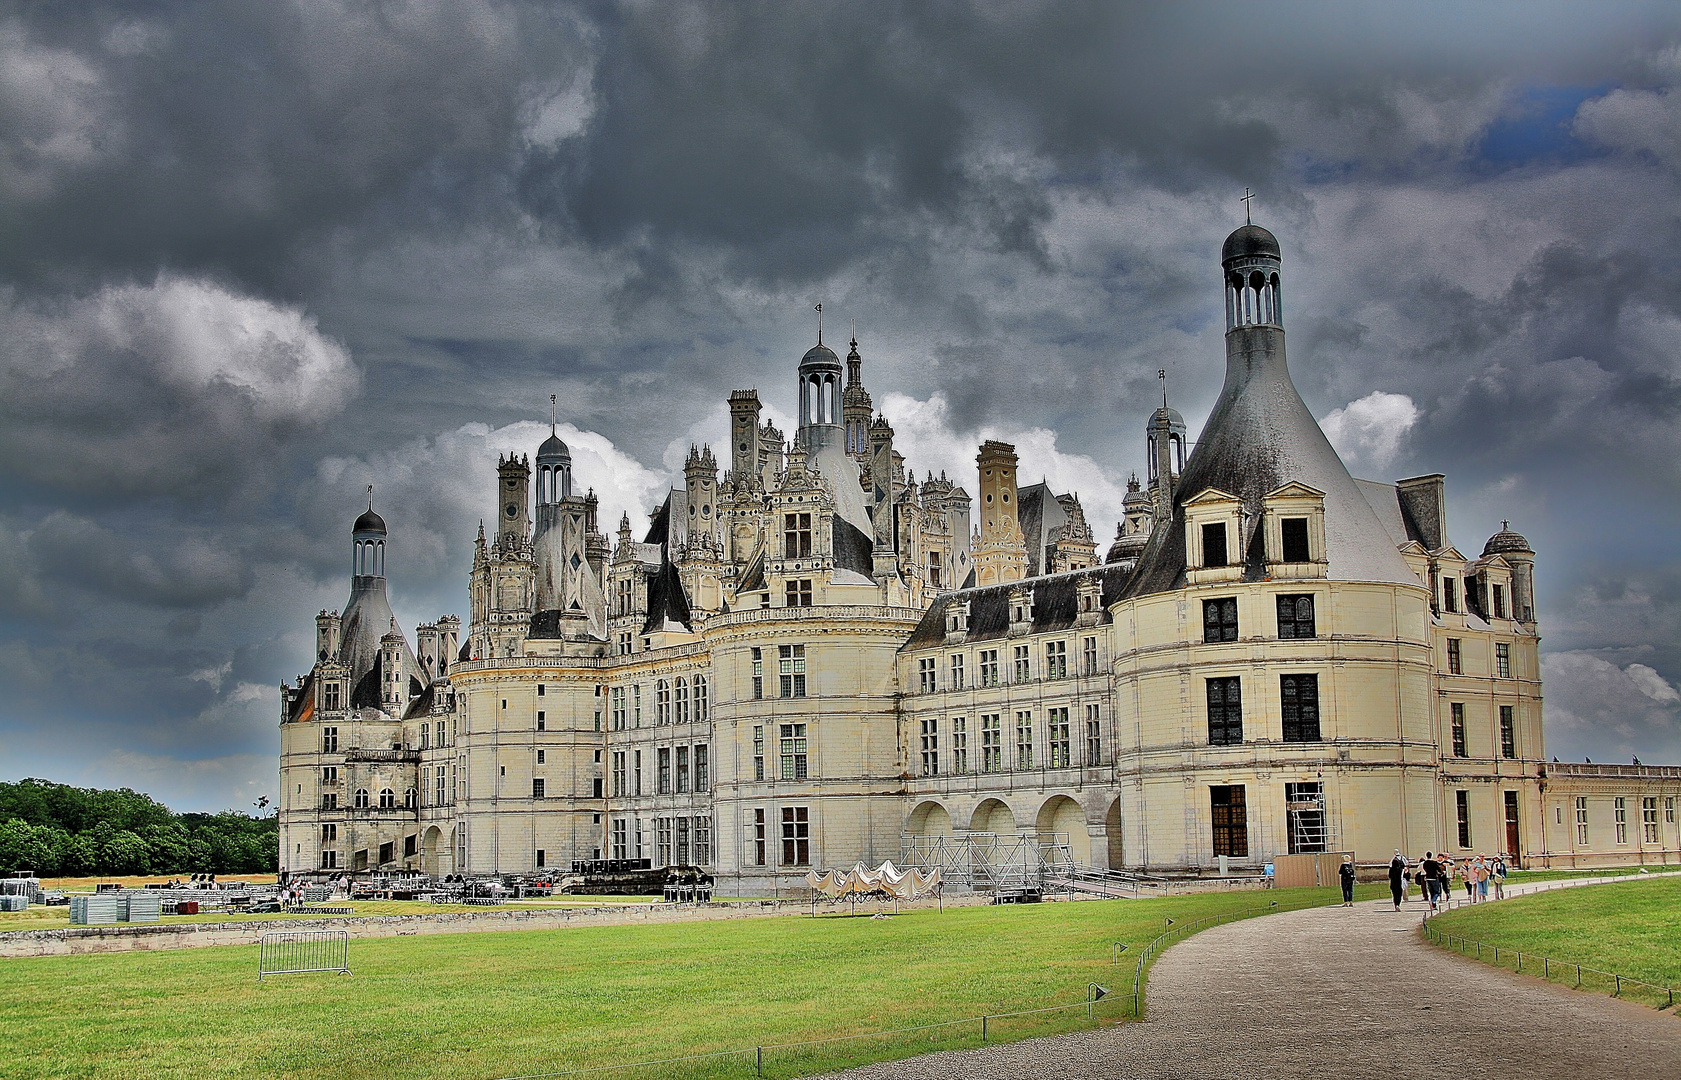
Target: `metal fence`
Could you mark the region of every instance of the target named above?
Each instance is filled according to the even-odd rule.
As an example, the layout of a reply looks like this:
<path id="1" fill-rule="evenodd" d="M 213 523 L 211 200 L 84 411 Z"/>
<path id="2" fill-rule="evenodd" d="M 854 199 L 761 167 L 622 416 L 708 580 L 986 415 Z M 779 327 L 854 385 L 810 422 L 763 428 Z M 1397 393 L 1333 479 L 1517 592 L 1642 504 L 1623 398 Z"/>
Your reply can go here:
<path id="1" fill-rule="evenodd" d="M 1435 945 L 1502 967 L 1509 965 L 1515 973 L 1537 975 L 1547 981 L 1560 980 L 1576 989 L 1600 985 L 1616 997 L 1623 997 L 1626 991 L 1636 991 L 1634 996 L 1659 1003 L 1658 1008 L 1674 1007 L 1676 989 L 1643 981 L 1620 973 L 1605 971 L 1571 961 L 1563 961 L 1504 945 L 1505 959 L 1502 959 L 1502 946 L 1445 932 L 1432 925 L 1431 918 L 1423 922 L 1424 935 Z M 1533 969 L 1536 961 L 1541 961 L 1543 971 L 1536 973 Z"/>
<path id="2" fill-rule="evenodd" d="M 350 975 L 348 964 L 348 931 L 288 931 L 263 934 L 259 940 L 259 982 L 267 975 L 318 972 L 333 972 Z"/>

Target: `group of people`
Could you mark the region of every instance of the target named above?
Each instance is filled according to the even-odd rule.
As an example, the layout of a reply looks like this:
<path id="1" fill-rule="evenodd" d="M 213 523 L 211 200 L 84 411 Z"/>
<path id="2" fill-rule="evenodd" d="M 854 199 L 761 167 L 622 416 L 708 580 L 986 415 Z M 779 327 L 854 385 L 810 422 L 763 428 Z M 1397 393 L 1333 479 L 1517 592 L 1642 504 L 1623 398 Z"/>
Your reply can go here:
<path id="1" fill-rule="evenodd" d="M 1464 884 L 1468 904 L 1489 900 L 1491 887 L 1494 899 L 1503 899 L 1508 868 L 1503 854 L 1492 857 L 1480 855 L 1457 862 L 1445 854 L 1426 852 L 1422 860 L 1408 860 L 1397 848 L 1389 866 L 1389 879 L 1394 907 L 1398 911 L 1409 896 L 1411 884 L 1416 884 L 1433 914 L 1451 897 L 1455 879 Z"/>

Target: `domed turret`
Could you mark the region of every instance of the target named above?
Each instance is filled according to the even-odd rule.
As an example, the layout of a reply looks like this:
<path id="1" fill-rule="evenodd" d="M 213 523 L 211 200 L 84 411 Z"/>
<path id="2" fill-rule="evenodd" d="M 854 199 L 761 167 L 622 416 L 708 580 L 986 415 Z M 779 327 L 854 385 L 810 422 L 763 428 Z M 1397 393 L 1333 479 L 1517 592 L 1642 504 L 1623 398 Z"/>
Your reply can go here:
<path id="1" fill-rule="evenodd" d="M 551 434 L 540 446 L 537 455 L 538 464 L 561 462 L 570 462 L 570 452 L 567 446 L 552 429 Z"/>
<path id="2" fill-rule="evenodd" d="M 1534 551 L 1523 536 L 1509 529 L 1509 523 L 1503 521 L 1503 529 L 1489 538 L 1483 550 L 1482 557 L 1517 553 L 1533 555 Z"/>
<path id="3" fill-rule="evenodd" d="M 1275 260 L 1281 260 L 1281 250 L 1277 239 L 1267 229 L 1251 223 L 1239 228 L 1228 237 L 1222 248 L 1222 262 L 1226 263 L 1236 259 L 1242 259 L 1254 256 L 1269 256 Z"/>
<path id="4" fill-rule="evenodd" d="M 359 534 L 367 534 L 373 536 L 387 536 L 387 528 L 381 516 L 374 512 L 370 505 L 367 511 L 357 518 L 353 526 L 353 537 Z"/>
<path id="5" fill-rule="evenodd" d="M 568 447 L 557 435 L 552 425 L 550 435 L 539 447 L 536 458 L 537 500 L 539 520 L 543 517 L 542 507 L 555 505 L 572 495 L 571 459 Z"/>
<path id="6" fill-rule="evenodd" d="M 1227 331 L 1257 325 L 1282 328 L 1280 297 L 1281 252 L 1277 240 L 1268 230 L 1253 224 L 1245 224 L 1228 237 L 1222 249 L 1222 264 L 1226 280 Z"/>
<path id="7" fill-rule="evenodd" d="M 368 509 L 356 519 L 352 527 L 353 547 L 353 577 L 384 577 L 384 558 L 387 529 L 382 517 L 374 512 L 370 504 Z"/>

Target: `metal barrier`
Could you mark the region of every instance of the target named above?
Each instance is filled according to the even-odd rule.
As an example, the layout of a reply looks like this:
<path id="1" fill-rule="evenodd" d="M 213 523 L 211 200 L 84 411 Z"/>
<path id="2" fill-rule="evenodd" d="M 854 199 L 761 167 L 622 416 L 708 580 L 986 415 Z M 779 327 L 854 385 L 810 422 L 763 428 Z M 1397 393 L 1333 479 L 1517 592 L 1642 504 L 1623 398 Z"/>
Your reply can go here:
<path id="1" fill-rule="evenodd" d="M 319 972 L 333 972 L 350 975 L 348 964 L 348 930 L 328 931 L 288 931 L 263 934 L 259 940 L 259 982 L 266 975 Z"/>

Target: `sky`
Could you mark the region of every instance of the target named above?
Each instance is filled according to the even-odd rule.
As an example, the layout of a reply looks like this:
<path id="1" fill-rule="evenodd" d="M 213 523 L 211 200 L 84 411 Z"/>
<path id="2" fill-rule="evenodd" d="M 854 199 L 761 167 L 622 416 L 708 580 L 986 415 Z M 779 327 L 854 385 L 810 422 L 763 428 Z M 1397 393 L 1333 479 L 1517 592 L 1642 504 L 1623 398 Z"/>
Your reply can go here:
<path id="1" fill-rule="evenodd" d="M 555 393 L 578 484 L 597 490 L 606 532 L 626 513 L 639 528 L 695 443 L 725 444 L 728 391 L 755 386 L 784 431 L 820 301 L 831 345 L 856 328 L 867 385 L 917 474 L 942 472 L 974 491 L 974 448 L 985 437 L 1016 442 L 1023 478 L 1078 492 L 1105 548 L 1165 370 L 1170 399 L 1196 433 L 1224 378 L 1219 243 L 1244 217 L 1243 192 L 1284 248 L 1283 306 L 1293 379 L 1358 477 L 1447 474 L 1450 539 L 1471 558 L 1506 518 L 1536 549 L 1548 756 L 1681 764 L 1681 11 L 1672 4 L 1455 4 L 737 3 L 13 3 L 0 3 L 0 775 L 146 790 L 180 810 L 244 808 L 275 789 L 279 684 L 308 670 L 316 613 L 348 598 L 351 522 L 372 497 L 392 531 L 387 568 L 394 609 L 405 626 L 466 610 L 466 576 L 500 452 L 535 453 Z"/>

